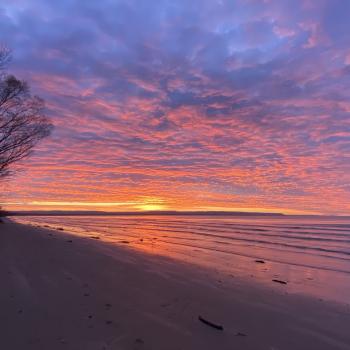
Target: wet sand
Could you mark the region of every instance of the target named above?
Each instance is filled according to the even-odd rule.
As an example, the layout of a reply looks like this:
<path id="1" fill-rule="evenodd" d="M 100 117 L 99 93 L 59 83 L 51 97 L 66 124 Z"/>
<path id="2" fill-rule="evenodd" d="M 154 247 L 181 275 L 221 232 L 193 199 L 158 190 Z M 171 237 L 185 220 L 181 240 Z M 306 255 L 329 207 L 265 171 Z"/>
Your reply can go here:
<path id="1" fill-rule="evenodd" d="M 313 298 L 288 294 L 288 285 L 272 282 L 273 288 L 265 288 L 235 277 L 225 278 L 208 270 L 167 258 L 139 252 L 128 248 L 128 244 L 118 246 L 94 239 L 74 236 L 67 233 L 11 223 L 0 224 L 0 305 L 1 309 L 0 328 L 0 349 L 23 350 L 46 349 L 85 349 L 269 349 L 350 349 L 350 309 L 348 305 L 327 302 Z M 223 327 L 223 331 L 214 327 L 203 320 Z"/>
<path id="2" fill-rule="evenodd" d="M 175 216 L 158 215 L 150 217 L 140 215 L 131 217 L 125 216 L 50 216 L 14 217 L 16 222 L 66 231 L 78 236 L 94 236 L 102 241 L 115 245 L 126 244 L 130 248 L 154 255 L 160 255 L 198 266 L 206 270 L 210 269 L 221 274 L 232 275 L 271 287 L 271 279 L 280 279 L 288 282 L 288 293 L 301 294 L 336 302 L 349 304 L 350 284 L 350 219 L 331 217 L 258 217 L 239 217 L 185 216 L 181 215 Z M 261 265 L 256 260 L 265 260 Z M 227 276 L 222 277 L 227 281 Z"/>

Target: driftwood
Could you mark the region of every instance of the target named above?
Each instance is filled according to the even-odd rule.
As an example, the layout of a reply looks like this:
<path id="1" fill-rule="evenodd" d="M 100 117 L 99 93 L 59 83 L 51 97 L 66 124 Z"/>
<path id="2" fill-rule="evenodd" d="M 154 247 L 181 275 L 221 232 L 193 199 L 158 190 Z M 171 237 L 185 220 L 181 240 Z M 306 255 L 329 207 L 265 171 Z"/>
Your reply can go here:
<path id="1" fill-rule="evenodd" d="M 265 264 L 265 261 L 263 260 L 258 260 L 260 259 L 254 261 L 257 263 Z"/>
<path id="2" fill-rule="evenodd" d="M 287 284 L 287 282 L 282 280 L 274 279 L 271 281 L 282 284 Z"/>
<path id="3" fill-rule="evenodd" d="M 218 330 L 222 330 L 224 329 L 223 326 L 213 323 L 205 319 L 200 316 L 197 318 L 203 323 L 209 326 Z"/>

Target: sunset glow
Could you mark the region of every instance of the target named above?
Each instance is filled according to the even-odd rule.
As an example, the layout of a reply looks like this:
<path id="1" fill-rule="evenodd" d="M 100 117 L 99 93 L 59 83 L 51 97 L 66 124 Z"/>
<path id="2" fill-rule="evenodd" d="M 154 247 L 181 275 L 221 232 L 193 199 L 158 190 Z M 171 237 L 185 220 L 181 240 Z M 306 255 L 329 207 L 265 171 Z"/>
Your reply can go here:
<path id="1" fill-rule="evenodd" d="M 37 147 L 31 158 L 18 165 L 17 174 L 3 181 L 1 204 L 12 210 L 97 210 L 114 211 L 157 210 L 223 210 L 283 212 L 289 214 L 350 214 L 350 2 L 338 0 L 263 1 L 259 0 L 131 1 L 90 1 L 2 0 L 0 6 L 1 41 L 13 50 L 13 59 L 9 69 L 18 77 L 28 80 L 34 92 L 46 100 L 47 112 L 55 125 L 54 133 Z"/>

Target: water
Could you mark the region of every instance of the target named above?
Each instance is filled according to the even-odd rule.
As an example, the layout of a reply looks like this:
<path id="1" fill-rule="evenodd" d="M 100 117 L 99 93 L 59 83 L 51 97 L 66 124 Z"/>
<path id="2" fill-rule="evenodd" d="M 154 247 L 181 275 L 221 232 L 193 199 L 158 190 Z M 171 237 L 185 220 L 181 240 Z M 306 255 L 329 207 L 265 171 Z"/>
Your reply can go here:
<path id="1" fill-rule="evenodd" d="M 231 277 L 240 276 L 276 288 L 283 288 L 290 293 L 302 293 L 325 299 L 346 303 L 350 303 L 350 219 L 343 218 L 290 216 L 286 217 L 238 216 L 69 216 L 62 217 L 56 216 L 18 217 L 17 221 L 34 224 L 47 225 L 53 228 L 62 228 L 75 234 L 91 237 L 98 236 L 101 240 L 117 244 L 121 244 L 153 254 L 163 255 L 200 265 Z M 288 286 L 275 286 L 271 279 L 281 279 L 288 282 Z M 257 258 L 264 260 L 264 264 L 256 263 Z"/>

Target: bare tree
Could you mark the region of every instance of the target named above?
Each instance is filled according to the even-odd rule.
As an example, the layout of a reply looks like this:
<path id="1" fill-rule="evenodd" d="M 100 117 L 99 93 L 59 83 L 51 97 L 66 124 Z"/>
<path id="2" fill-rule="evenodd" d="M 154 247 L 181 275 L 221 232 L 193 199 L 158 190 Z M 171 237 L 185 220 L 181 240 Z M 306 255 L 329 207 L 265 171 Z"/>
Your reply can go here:
<path id="1" fill-rule="evenodd" d="M 9 174 L 11 165 L 29 155 L 35 145 L 43 138 L 49 135 L 52 129 L 52 125 L 44 113 L 44 101 L 36 96 L 32 96 L 27 83 L 18 79 L 11 75 L 7 75 L 5 69 L 7 64 L 10 59 L 10 52 L 4 48 L 0 48 L 0 178 Z"/>
<path id="2" fill-rule="evenodd" d="M 7 214 L 6 211 L 2 210 L 2 207 L 0 207 L 0 223 L 2 223 L 1 217 L 7 216 L 5 215 Z"/>
<path id="3" fill-rule="evenodd" d="M 11 57 L 10 49 L 9 51 L 6 47 L 0 46 L 0 73 L 3 73 L 6 66 L 9 62 Z"/>

